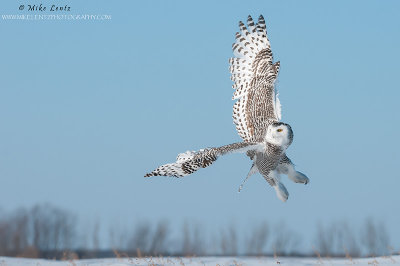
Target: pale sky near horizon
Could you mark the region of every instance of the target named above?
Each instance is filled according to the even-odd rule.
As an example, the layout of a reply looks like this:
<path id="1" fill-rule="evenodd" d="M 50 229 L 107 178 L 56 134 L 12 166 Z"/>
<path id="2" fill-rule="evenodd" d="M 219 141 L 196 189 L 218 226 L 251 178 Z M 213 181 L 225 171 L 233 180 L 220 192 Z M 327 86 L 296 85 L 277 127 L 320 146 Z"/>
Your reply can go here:
<path id="1" fill-rule="evenodd" d="M 177 228 L 185 219 L 198 221 L 211 229 L 234 223 L 243 229 L 265 219 L 276 225 L 282 221 L 308 241 L 313 241 L 316 223 L 346 220 L 356 228 L 369 216 L 386 223 L 393 246 L 400 247 L 400 217 L 398 207 L 400 200 L 399 144 L 400 126 L 399 119 L 400 2 L 394 1 L 150 1 L 84 1 L 70 0 L 71 14 L 105 14 L 113 16 L 110 21 L 24 21 L 0 19 L 0 182 L 0 208 L 8 210 L 48 202 L 76 213 L 86 223 L 99 219 L 106 224 L 167 219 Z M 161 164 L 174 161 L 179 152 L 241 141 L 231 119 L 233 100 L 227 60 L 232 56 L 231 48 L 239 20 L 245 20 L 249 14 L 255 18 L 264 14 L 275 60 L 281 62 L 278 84 L 282 106 L 282 121 L 290 124 L 294 131 L 294 141 L 287 153 L 299 170 L 307 174 L 311 181 L 307 186 L 292 183 L 286 178 L 282 179 L 291 194 L 287 203 L 278 200 L 273 189 L 258 175 L 251 177 L 240 194 L 236 192 L 252 164 L 244 155 L 232 155 L 219 159 L 213 166 L 181 179 L 157 177 L 146 180 L 143 175 Z M 17 9 L 28 2 L 8 0 L 0 4 L 0 14 L 31 14 Z M 39 2 L 49 6 L 54 3 L 48 0 Z"/>

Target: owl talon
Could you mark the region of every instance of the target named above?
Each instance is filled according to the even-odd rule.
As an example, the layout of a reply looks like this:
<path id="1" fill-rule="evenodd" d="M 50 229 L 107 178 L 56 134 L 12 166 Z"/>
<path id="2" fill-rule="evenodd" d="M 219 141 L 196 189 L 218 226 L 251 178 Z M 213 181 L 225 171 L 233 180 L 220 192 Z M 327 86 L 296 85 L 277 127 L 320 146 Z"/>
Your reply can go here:
<path id="1" fill-rule="evenodd" d="M 292 181 L 296 183 L 300 183 L 305 184 L 305 185 L 309 183 L 309 178 L 307 176 L 300 172 L 297 171 L 292 174 L 289 174 L 288 176 Z"/>

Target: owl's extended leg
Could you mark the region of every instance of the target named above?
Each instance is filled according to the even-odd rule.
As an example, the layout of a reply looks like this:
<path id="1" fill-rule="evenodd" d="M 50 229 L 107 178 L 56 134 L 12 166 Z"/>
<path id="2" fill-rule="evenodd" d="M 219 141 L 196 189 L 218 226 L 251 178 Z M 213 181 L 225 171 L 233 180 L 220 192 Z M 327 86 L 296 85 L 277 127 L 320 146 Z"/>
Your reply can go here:
<path id="1" fill-rule="evenodd" d="M 275 189 L 277 196 L 281 201 L 286 202 L 288 198 L 289 194 L 286 188 L 280 181 L 279 174 L 277 170 L 271 170 L 266 178 L 264 175 L 264 177 L 271 186 Z"/>
<path id="2" fill-rule="evenodd" d="M 245 183 L 249 178 L 250 176 L 254 174 L 258 171 L 257 166 L 253 163 L 251 168 L 248 174 L 245 179 L 239 187 L 238 192 L 240 193 Z"/>
<path id="3" fill-rule="evenodd" d="M 295 166 L 294 165 L 289 158 L 285 155 L 284 155 L 280 161 L 278 165 L 277 169 L 279 173 L 288 175 L 289 179 L 296 183 L 308 184 L 309 182 L 309 178 L 304 174 L 300 172 L 295 170 Z"/>
<path id="4" fill-rule="evenodd" d="M 278 197 L 281 201 L 286 202 L 288 198 L 289 194 L 285 186 L 280 182 L 275 186 L 274 186 L 276 193 Z"/>

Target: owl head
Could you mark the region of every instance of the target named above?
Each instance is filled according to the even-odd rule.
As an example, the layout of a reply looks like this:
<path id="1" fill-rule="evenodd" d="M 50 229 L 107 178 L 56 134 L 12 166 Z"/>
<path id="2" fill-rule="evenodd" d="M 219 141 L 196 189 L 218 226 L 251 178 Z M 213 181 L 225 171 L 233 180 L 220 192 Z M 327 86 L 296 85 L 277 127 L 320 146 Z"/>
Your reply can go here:
<path id="1" fill-rule="evenodd" d="M 272 124 L 267 128 L 266 138 L 265 138 L 267 143 L 270 143 L 281 147 L 286 148 L 292 143 L 293 139 L 293 132 L 290 125 L 280 122 L 276 122 Z"/>

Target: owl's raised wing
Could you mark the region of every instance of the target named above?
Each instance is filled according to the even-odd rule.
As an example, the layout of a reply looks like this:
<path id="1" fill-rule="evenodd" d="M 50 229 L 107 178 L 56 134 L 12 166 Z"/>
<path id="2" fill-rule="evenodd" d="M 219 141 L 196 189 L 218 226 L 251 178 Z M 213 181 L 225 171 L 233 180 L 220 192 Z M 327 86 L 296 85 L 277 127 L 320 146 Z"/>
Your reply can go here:
<path id="1" fill-rule="evenodd" d="M 234 82 L 233 88 L 235 89 L 233 99 L 239 99 L 233 106 L 233 119 L 240 137 L 246 142 L 263 142 L 268 126 L 272 123 L 281 120 L 281 108 L 276 89 L 274 84 L 278 74 L 280 66 L 279 62 L 273 63 L 273 57 L 267 35 L 266 27 L 264 17 L 260 16 L 256 25 L 250 15 L 247 21 L 248 28 L 240 20 L 239 24 L 240 32 L 236 33 L 236 40 L 233 46 L 234 58 L 229 59 L 230 65 L 231 78 Z"/>
<path id="2" fill-rule="evenodd" d="M 263 152 L 266 148 L 264 144 L 258 143 L 242 142 L 240 143 L 235 143 L 215 148 L 207 148 L 196 152 L 192 151 L 188 151 L 184 153 L 178 155 L 175 163 L 166 164 L 158 167 L 158 168 L 151 172 L 146 174 L 145 177 L 156 176 L 165 176 L 182 177 L 191 174 L 201 168 L 205 168 L 209 166 L 216 161 L 218 157 L 226 154 L 233 153 L 245 153 L 250 150 L 254 150 L 258 151 Z"/>

